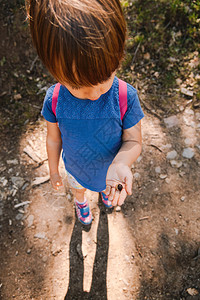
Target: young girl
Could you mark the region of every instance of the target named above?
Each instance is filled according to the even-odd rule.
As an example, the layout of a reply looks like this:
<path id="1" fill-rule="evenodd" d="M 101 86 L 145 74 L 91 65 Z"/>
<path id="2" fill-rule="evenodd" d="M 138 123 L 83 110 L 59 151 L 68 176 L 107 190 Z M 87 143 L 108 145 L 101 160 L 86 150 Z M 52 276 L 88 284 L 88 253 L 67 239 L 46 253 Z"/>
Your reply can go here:
<path id="1" fill-rule="evenodd" d="M 115 73 L 123 56 L 126 31 L 126 26 L 119 0 L 29 0 L 26 5 L 29 16 L 32 37 L 39 56 L 45 65 L 54 77 L 61 85 L 55 85 L 49 88 L 45 98 L 42 113 L 47 122 L 47 149 L 51 182 L 54 189 L 58 189 L 62 184 L 58 167 L 61 150 L 69 183 L 73 194 L 78 219 L 84 224 L 91 224 L 92 217 L 88 202 L 84 194 L 87 189 L 101 193 L 101 197 L 105 206 L 110 208 L 117 205 L 122 205 L 127 195 L 132 193 L 132 175 L 130 167 L 136 160 L 141 152 L 141 120 L 144 116 L 139 102 L 136 90 L 130 85 L 126 85 L 127 108 L 123 116 L 119 95 L 120 82 Z M 56 105 L 54 100 L 56 93 Z"/>

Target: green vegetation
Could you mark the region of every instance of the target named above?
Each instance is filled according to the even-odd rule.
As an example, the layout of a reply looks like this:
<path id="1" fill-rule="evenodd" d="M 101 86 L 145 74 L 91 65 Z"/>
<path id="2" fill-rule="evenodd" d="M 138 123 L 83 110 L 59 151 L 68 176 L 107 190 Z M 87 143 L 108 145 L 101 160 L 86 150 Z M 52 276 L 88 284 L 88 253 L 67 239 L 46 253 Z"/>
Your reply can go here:
<path id="1" fill-rule="evenodd" d="M 139 80 L 145 80 L 148 86 L 147 92 L 152 93 L 167 94 L 174 91 L 177 86 L 177 79 L 184 84 L 190 77 L 197 78 L 192 88 L 197 95 L 199 92 L 199 76 L 200 66 L 198 62 L 199 58 L 200 38 L 200 0 L 193 1 L 191 0 L 134 0 L 123 0 L 121 2 L 126 16 L 128 28 L 128 36 L 126 56 L 120 72 L 124 77 L 132 83 Z M 162 106 L 162 103 L 157 103 L 157 106 Z M 188 82 L 184 85 L 187 89 Z"/>
<path id="2" fill-rule="evenodd" d="M 195 50 L 197 43 L 200 39 L 200 0 L 195 1 L 187 0 L 183 1 L 179 0 L 163 0 L 145 1 L 139 0 L 134 2 L 129 1 L 129 6 L 127 8 L 127 16 L 130 33 L 136 41 L 142 42 L 146 49 L 150 51 L 152 54 L 154 53 L 155 58 L 162 57 L 160 54 L 163 50 L 166 55 L 175 54 L 181 54 L 187 51 L 185 49 Z"/>

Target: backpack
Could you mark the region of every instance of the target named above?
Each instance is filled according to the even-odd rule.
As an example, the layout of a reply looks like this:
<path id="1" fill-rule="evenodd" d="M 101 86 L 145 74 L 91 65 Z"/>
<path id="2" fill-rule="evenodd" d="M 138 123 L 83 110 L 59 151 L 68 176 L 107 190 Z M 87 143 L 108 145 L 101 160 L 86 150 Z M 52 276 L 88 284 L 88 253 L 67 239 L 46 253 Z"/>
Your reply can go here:
<path id="1" fill-rule="evenodd" d="M 120 79 L 118 79 L 119 85 L 119 100 L 120 114 L 121 120 L 122 120 L 127 110 L 127 86 L 126 82 L 125 82 Z M 59 93 L 61 84 L 59 83 L 58 82 L 55 86 L 53 93 L 52 100 L 52 110 L 55 116 L 56 116 L 56 110 Z"/>

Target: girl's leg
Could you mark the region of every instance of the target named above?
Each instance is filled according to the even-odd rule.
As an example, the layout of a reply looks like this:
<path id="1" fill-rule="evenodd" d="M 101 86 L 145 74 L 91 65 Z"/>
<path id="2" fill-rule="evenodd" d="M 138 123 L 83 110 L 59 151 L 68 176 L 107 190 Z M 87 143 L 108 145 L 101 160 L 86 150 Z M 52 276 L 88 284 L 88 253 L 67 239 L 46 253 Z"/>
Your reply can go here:
<path id="1" fill-rule="evenodd" d="M 89 206 L 88 202 L 84 194 L 85 194 L 86 188 L 85 188 L 79 184 L 73 176 L 68 172 L 67 171 L 68 182 L 70 186 L 74 199 L 75 207 L 77 216 L 79 220 L 82 224 L 87 225 L 91 224 L 92 220 L 92 215 Z"/>
<path id="2" fill-rule="evenodd" d="M 79 189 L 71 188 L 74 198 L 75 207 L 77 216 L 79 220 L 82 224 L 87 225 L 91 224 L 92 220 L 92 215 L 89 206 L 88 202 L 84 194 L 86 190 L 85 188 L 81 189 Z"/>
<path id="3" fill-rule="evenodd" d="M 71 190 L 73 195 L 76 200 L 77 198 L 77 201 L 81 203 L 84 202 L 84 194 L 86 190 L 86 188 L 80 189 L 72 188 L 71 186 Z"/>
<path id="4" fill-rule="evenodd" d="M 86 188 L 85 188 L 77 182 L 77 180 L 66 170 L 67 179 L 71 190 L 74 197 L 75 198 L 79 201 L 77 202 L 84 202 L 84 194 L 86 190 Z"/>

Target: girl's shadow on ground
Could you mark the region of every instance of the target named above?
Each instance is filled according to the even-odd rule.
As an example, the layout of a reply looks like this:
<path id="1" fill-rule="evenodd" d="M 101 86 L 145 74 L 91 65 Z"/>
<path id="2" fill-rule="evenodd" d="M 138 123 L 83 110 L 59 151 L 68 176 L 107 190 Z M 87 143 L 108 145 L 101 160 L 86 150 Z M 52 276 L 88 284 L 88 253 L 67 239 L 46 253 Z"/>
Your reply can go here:
<path id="1" fill-rule="evenodd" d="M 87 299 L 89 300 L 96 299 L 107 300 L 107 288 L 106 284 L 107 266 L 109 244 L 108 221 L 107 215 L 107 211 L 101 202 L 99 196 L 99 205 L 100 211 L 99 222 L 97 232 L 97 243 L 96 254 L 93 269 L 93 273 L 91 289 L 89 293 L 83 291 L 83 286 L 84 264 L 81 248 L 82 244 L 82 231 L 85 230 L 89 231 L 90 227 L 85 228 L 76 218 L 76 220 L 71 238 L 70 247 L 70 264 L 69 285 L 65 300 L 83 300 Z"/>

